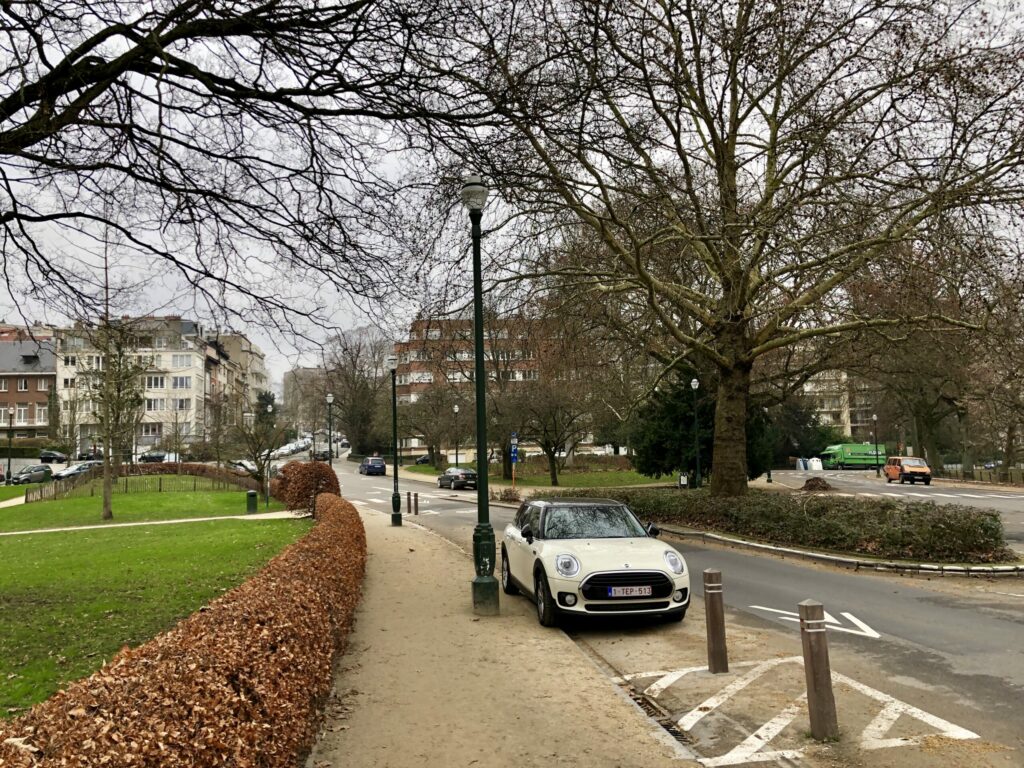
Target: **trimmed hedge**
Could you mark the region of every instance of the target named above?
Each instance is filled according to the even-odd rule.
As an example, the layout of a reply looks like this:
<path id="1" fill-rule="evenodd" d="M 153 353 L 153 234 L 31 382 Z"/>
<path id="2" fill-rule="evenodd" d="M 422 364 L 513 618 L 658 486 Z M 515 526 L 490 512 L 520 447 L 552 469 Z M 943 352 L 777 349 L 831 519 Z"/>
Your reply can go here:
<path id="1" fill-rule="evenodd" d="M 286 464 L 280 471 L 277 480 L 271 482 L 271 491 L 275 498 L 279 499 L 291 510 L 303 510 L 315 515 L 315 501 L 320 493 L 331 493 L 340 496 L 340 488 L 337 476 L 329 466 L 321 462 L 303 462 L 293 461 Z"/>
<path id="2" fill-rule="evenodd" d="M 931 502 L 903 502 L 845 497 L 772 493 L 750 490 L 744 497 L 714 498 L 705 491 L 681 491 L 673 489 L 618 488 L 545 492 L 545 496 L 596 496 L 625 501 L 641 519 L 738 535 L 776 544 L 855 553 L 879 558 L 948 563 L 967 562 L 978 563 L 1015 561 L 1017 556 L 1006 546 L 1001 518 L 997 512 L 956 505 L 937 505 Z"/>
<path id="3" fill-rule="evenodd" d="M 332 684 L 332 661 L 344 646 L 359 598 L 366 557 L 366 535 L 355 507 L 335 495 L 323 494 L 317 500 L 319 522 L 311 532 L 270 561 L 255 577 L 220 597 L 167 632 L 135 649 L 124 649 L 97 673 L 73 684 L 10 723 L 0 723 L 0 766 L 140 766 L 156 768 L 165 766 L 295 768 L 313 745 L 323 704 Z"/>

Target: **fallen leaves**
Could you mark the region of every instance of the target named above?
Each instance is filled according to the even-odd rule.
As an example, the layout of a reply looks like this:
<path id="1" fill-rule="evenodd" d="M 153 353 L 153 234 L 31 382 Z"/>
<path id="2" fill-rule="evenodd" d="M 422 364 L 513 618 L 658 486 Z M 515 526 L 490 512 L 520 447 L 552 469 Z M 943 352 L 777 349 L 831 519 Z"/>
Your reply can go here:
<path id="1" fill-rule="evenodd" d="M 324 493 L 316 498 L 317 527 L 281 553 L 253 578 L 222 596 L 160 636 L 135 649 L 125 647 L 102 669 L 10 722 L 0 724 L 0 764 L 3 768 L 113 766 L 163 766 L 292 768 L 311 747 L 332 680 L 331 670 L 336 653 L 343 648 L 360 594 L 366 556 L 365 531 L 353 506 L 336 495 Z"/>

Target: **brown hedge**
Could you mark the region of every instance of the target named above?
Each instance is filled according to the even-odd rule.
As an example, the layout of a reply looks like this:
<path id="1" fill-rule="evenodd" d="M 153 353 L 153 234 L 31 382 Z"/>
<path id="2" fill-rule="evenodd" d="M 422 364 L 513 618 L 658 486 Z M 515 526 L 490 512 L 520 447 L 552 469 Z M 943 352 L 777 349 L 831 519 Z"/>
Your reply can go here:
<path id="1" fill-rule="evenodd" d="M 260 490 L 259 483 L 247 474 L 242 474 L 227 468 L 206 464 L 182 462 L 163 462 L 155 463 L 121 464 L 120 469 L 120 476 L 129 475 L 155 475 L 182 474 L 191 476 L 206 477 L 230 482 L 256 490 Z"/>
<path id="2" fill-rule="evenodd" d="M 303 510 L 315 514 L 314 501 L 321 493 L 330 493 L 340 495 L 340 488 L 337 476 L 329 466 L 321 462 L 303 462 L 293 461 L 286 464 L 279 472 L 276 486 L 272 483 L 272 494 L 291 510 Z"/>
<path id="3" fill-rule="evenodd" d="M 331 687 L 333 657 L 343 648 L 360 594 L 366 555 L 365 531 L 354 506 L 336 496 L 325 494 L 316 499 L 319 522 L 313 530 L 269 562 L 255 577 L 229 592 L 158 637 L 137 648 L 123 650 L 91 677 L 78 681 L 14 721 L 0 725 L 0 764 L 3 768 L 96 766 L 294 768 L 312 746 L 323 702 Z"/>

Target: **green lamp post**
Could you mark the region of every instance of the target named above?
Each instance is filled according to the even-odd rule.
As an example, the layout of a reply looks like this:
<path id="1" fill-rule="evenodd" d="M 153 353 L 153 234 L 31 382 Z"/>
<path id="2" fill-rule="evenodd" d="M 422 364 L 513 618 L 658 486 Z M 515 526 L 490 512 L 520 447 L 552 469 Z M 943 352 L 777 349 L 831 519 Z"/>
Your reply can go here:
<path id="1" fill-rule="evenodd" d="M 392 439 L 393 461 L 393 486 L 391 522 L 393 526 L 402 526 L 401 501 L 399 489 L 398 469 L 399 465 L 398 456 L 396 375 L 398 361 L 396 356 L 392 355 L 387 358 L 387 363 L 391 375 L 392 407 Z"/>
<path id="2" fill-rule="evenodd" d="M 496 553 L 494 532 L 489 519 L 487 439 L 486 428 L 486 375 L 484 361 L 481 253 L 481 229 L 482 211 L 490 191 L 479 176 L 472 175 L 465 178 L 462 190 L 462 200 L 469 213 L 471 222 L 473 278 L 476 422 L 477 438 L 477 489 L 478 519 L 473 536 L 473 552 L 476 575 L 472 584 L 473 613 L 486 616 L 497 615 L 499 611 L 498 583 L 494 576 Z"/>

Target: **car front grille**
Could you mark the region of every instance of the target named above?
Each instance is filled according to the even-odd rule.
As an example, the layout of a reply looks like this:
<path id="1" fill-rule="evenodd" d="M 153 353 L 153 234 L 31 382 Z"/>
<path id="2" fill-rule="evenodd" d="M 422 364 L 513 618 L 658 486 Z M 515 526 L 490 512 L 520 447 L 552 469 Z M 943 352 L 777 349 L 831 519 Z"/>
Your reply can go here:
<path id="1" fill-rule="evenodd" d="M 651 598 L 666 598 L 673 592 L 673 582 L 663 573 L 655 571 L 622 571 L 596 573 L 586 578 L 581 586 L 581 594 L 588 600 L 635 600 L 635 597 L 608 597 L 608 587 L 641 586 L 650 586 L 652 590 Z"/>
<path id="2" fill-rule="evenodd" d="M 584 605 L 586 611 L 591 612 L 617 612 L 666 610 L 671 605 L 666 601 L 660 602 L 653 602 L 637 603 L 633 602 L 625 603 L 603 603 L 599 604 L 589 603 Z"/>

